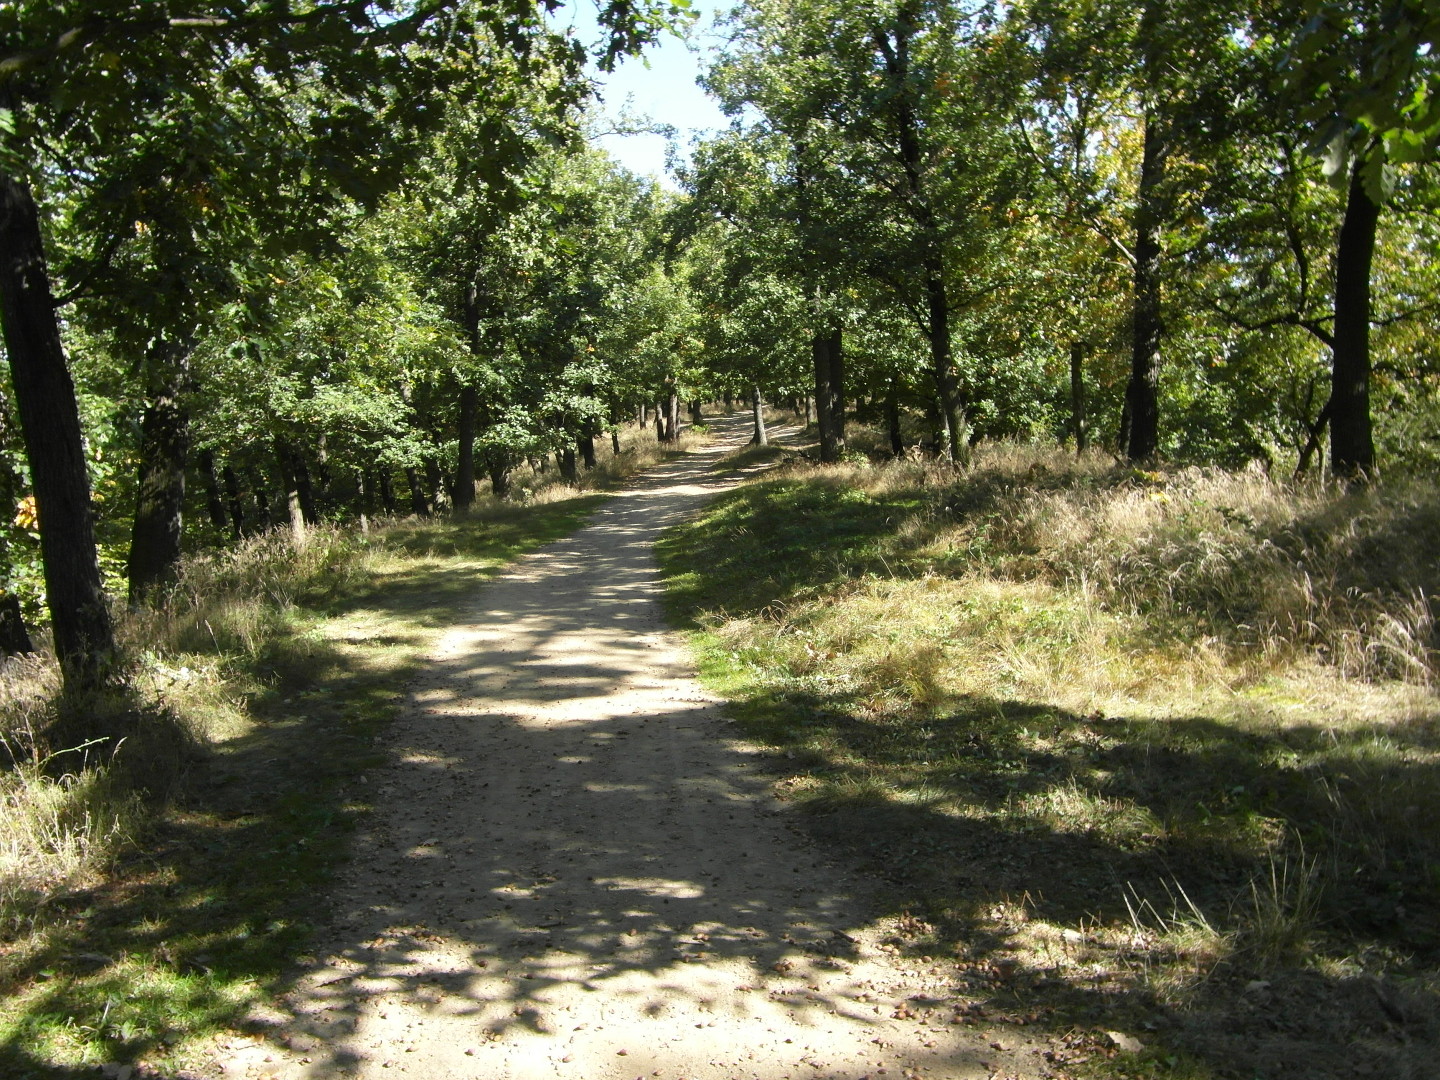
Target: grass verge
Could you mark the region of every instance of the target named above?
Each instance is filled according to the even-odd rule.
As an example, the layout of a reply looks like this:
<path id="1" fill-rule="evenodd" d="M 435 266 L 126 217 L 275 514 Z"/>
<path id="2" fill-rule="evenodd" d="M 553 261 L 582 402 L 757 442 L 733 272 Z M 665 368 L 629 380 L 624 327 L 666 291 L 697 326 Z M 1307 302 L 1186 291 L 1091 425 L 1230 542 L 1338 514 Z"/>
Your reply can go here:
<path id="1" fill-rule="evenodd" d="M 59 714 L 53 665 L 43 660 L 11 663 L 0 676 L 0 731 L 9 760 L 0 780 L 0 1074 L 10 1080 L 91 1075 L 97 1065 L 132 1066 L 139 1075 L 184 1075 L 213 1037 L 263 1022 L 266 1005 L 304 954 L 327 882 L 347 853 L 348 836 L 369 808 L 360 777 L 383 760 L 378 745 L 414 671 L 478 585 L 519 554 L 572 532 L 602 497 L 540 478 L 521 505 L 485 500 L 468 519 L 393 522 L 364 534 L 317 527 L 300 549 L 277 533 L 189 561 L 167 606 L 128 614 L 121 628 L 134 669 L 121 699 L 90 705 L 125 710 L 137 733 L 163 732 L 102 756 L 98 747 L 71 750 L 62 732 L 86 718 Z M 585 482 L 592 489 L 616 482 L 669 454 L 652 446 L 629 446 Z"/>
<path id="2" fill-rule="evenodd" d="M 779 793 L 805 810 L 809 829 L 885 881 L 898 947 L 956 961 L 973 1000 L 1096 1037 L 1055 1044 L 1053 1074 L 1333 1077 L 1422 1074 L 1435 1036 L 1440 933 L 1440 838 L 1423 824 L 1440 812 L 1440 732 L 1431 597 L 1439 590 L 1434 491 L 1384 487 L 1363 495 L 1277 484 L 1258 473 L 1142 473 L 1022 447 L 987 449 L 967 473 L 912 463 L 816 467 L 792 462 L 728 495 L 661 541 L 672 606 L 691 626 L 702 669 L 752 737 L 773 749 Z M 1141 1035 L 1141 1053 L 1104 1036 L 1112 1028 Z"/>

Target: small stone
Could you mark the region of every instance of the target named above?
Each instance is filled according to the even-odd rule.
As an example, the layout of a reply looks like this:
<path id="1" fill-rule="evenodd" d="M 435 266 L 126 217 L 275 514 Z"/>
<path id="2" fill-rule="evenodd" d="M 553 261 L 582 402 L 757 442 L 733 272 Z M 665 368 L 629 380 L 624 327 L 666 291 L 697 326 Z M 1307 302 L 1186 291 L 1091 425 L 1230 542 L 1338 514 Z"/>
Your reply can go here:
<path id="1" fill-rule="evenodd" d="M 1118 1049 L 1125 1053 L 1137 1053 L 1144 1049 L 1144 1044 L 1137 1039 L 1124 1033 L 1116 1031 L 1106 1031 L 1107 1035 Z"/>

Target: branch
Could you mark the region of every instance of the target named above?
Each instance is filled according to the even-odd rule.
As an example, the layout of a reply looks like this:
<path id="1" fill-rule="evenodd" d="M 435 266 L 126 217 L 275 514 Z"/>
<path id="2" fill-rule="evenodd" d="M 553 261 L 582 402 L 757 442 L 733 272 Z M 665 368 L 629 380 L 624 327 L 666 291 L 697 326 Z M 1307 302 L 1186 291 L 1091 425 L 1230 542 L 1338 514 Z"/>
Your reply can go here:
<path id="1" fill-rule="evenodd" d="M 1234 312 L 1228 310 L 1218 301 L 1211 300 L 1207 303 L 1218 314 L 1232 325 L 1246 331 L 1257 331 L 1285 325 L 1295 326 L 1306 330 L 1328 347 L 1333 349 L 1334 343 L 1333 334 L 1324 328 L 1323 323 L 1334 317 L 1329 316 L 1317 319 L 1304 319 L 1297 310 L 1258 321 L 1248 320 Z"/>
<path id="2" fill-rule="evenodd" d="M 1035 148 L 1025 123 L 1022 119 L 1018 125 L 1021 139 L 1026 149 L 1043 171 L 1060 189 L 1071 202 L 1078 207 L 1083 207 L 1085 201 L 1078 196 L 1054 167 L 1053 163 Z M 1134 253 L 1093 215 L 1082 212 L 1081 217 L 1084 223 L 1110 244 L 1133 268 L 1138 263 Z"/>
<path id="3" fill-rule="evenodd" d="M 124 240 L 121 235 L 117 234 L 111 236 L 97 256 L 89 269 L 72 289 L 60 296 L 53 299 L 54 308 L 59 309 L 86 295 L 88 288 L 97 275 L 108 266 Z"/>

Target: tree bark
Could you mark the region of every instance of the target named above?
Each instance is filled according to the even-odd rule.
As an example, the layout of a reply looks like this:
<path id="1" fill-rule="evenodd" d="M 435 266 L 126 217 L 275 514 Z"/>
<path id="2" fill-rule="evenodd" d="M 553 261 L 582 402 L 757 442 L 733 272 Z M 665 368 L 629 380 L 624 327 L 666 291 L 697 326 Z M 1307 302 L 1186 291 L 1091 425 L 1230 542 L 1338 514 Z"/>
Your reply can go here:
<path id="1" fill-rule="evenodd" d="M 573 444 L 567 444 L 561 449 L 560 460 L 560 471 L 564 480 L 569 483 L 575 483 L 578 479 L 576 450 Z"/>
<path id="2" fill-rule="evenodd" d="M 424 465 L 427 483 L 427 491 L 431 507 L 435 513 L 440 513 L 447 509 L 449 494 L 446 487 L 443 471 L 437 457 L 430 456 L 425 459 Z"/>
<path id="3" fill-rule="evenodd" d="M 821 460 L 827 462 L 838 461 L 843 450 L 845 441 L 842 334 L 837 328 L 813 335 L 812 352 L 817 422 L 819 431 Z"/>
<path id="4" fill-rule="evenodd" d="M 758 384 L 752 384 L 751 391 L 751 399 L 753 423 L 754 430 L 751 442 L 756 446 L 768 446 L 768 438 L 765 426 L 763 401 Z"/>
<path id="5" fill-rule="evenodd" d="M 207 507 L 212 525 L 220 532 L 226 532 L 230 526 L 217 472 L 213 450 L 206 448 L 198 454 L 198 463 L 202 482 L 205 492 Z"/>
<path id="6" fill-rule="evenodd" d="M 1144 461 L 1154 457 L 1158 449 L 1158 378 L 1162 329 L 1160 300 L 1160 230 L 1163 215 L 1160 202 L 1168 149 L 1165 137 L 1152 104 L 1147 102 L 1141 168 L 1135 213 L 1135 227 L 1132 324 L 1132 361 L 1126 396 L 1129 418 L 1125 450 L 1130 461 Z"/>
<path id="7" fill-rule="evenodd" d="M 680 432 L 680 403 L 679 396 L 674 387 L 673 379 L 667 379 L 667 389 L 661 403 L 664 415 L 662 441 L 672 443 L 678 440 Z"/>
<path id="8" fill-rule="evenodd" d="M 275 441 L 275 451 L 285 496 L 288 521 L 291 529 L 293 542 L 297 548 L 304 546 L 307 538 L 307 517 L 304 512 L 299 482 L 295 469 L 297 456 L 287 441 L 282 438 L 277 437 Z"/>
<path id="9" fill-rule="evenodd" d="M 893 457 L 898 458 L 903 457 L 904 449 L 897 387 L 892 379 L 891 386 L 887 395 L 885 403 L 885 410 L 889 440 Z"/>
<path id="10" fill-rule="evenodd" d="M 1083 371 L 1083 360 L 1089 349 L 1088 343 L 1077 341 L 1072 343 L 1070 351 L 1070 365 L 1072 412 L 1072 427 L 1075 439 L 1077 457 L 1083 455 L 1087 447 L 1088 428 Z"/>
<path id="11" fill-rule="evenodd" d="M 1335 477 L 1351 482 L 1363 482 L 1374 469 L 1374 451 L 1369 396 L 1370 371 L 1369 339 L 1371 311 L 1370 276 L 1380 209 L 1366 190 L 1362 174 L 1365 158 L 1361 155 L 1352 167 L 1347 203 L 1336 252 L 1333 362 L 1329 411 L 1331 471 Z"/>
<path id="12" fill-rule="evenodd" d="M 658 401 L 654 407 L 653 416 L 654 425 L 657 442 L 663 443 L 665 439 L 664 411 L 662 406 Z"/>
<path id="13" fill-rule="evenodd" d="M 274 522 L 270 510 L 270 501 L 264 483 L 263 477 L 251 468 L 247 473 L 256 504 L 257 519 L 260 525 L 260 531 L 267 531 L 274 526 Z"/>
<path id="14" fill-rule="evenodd" d="M 138 451 L 139 462 L 136 501 L 127 563 L 128 599 L 132 607 L 145 603 L 175 577 L 181 555 L 189 434 L 188 414 L 182 400 L 188 381 L 188 348 L 172 342 L 160 342 L 150 351 L 151 399 L 142 418 Z"/>
<path id="15" fill-rule="evenodd" d="M 355 478 L 358 507 L 359 524 L 362 533 L 368 533 L 370 520 L 373 510 L 373 486 L 364 468 L 355 471 Z"/>
<path id="16" fill-rule="evenodd" d="M 65 360 L 42 244 L 37 210 L 28 187 L 0 171 L 0 319 L 36 502 L 47 596 L 55 650 L 68 691 L 81 691 L 103 687 L 112 672 L 115 652 L 113 632 L 97 557 L 90 487 L 74 387 Z"/>
<path id="17" fill-rule="evenodd" d="M 29 654 L 35 651 L 24 622 L 18 598 L 11 592 L 0 593 L 0 654 L 6 655 Z"/>
<path id="18" fill-rule="evenodd" d="M 386 467 L 378 470 L 377 481 L 375 487 L 380 497 L 381 505 L 387 517 L 395 517 L 397 513 L 397 502 L 394 490 L 393 479 L 390 468 Z"/>
<path id="19" fill-rule="evenodd" d="M 410 495 L 411 513 L 418 517 L 430 517 L 431 509 L 421 482 L 419 471 L 413 466 L 407 466 L 404 471 Z"/>
<path id="20" fill-rule="evenodd" d="M 222 468 L 222 478 L 229 507 L 230 529 L 232 541 L 238 541 L 245 531 L 243 508 L 238 478 L 233 468 L 228 464 Z"/>
<path id="21" fill-rule="evenodd" d="M 458 442 L 457 466 L 452 500 L 455 510 L 459 512 L 468 511 L 474 503 L 476 482 L 474 448 L 477 426 L 478 404 L 478 393 L 475 387 L 467 385 L 461 388 L 459 403 Z"/>

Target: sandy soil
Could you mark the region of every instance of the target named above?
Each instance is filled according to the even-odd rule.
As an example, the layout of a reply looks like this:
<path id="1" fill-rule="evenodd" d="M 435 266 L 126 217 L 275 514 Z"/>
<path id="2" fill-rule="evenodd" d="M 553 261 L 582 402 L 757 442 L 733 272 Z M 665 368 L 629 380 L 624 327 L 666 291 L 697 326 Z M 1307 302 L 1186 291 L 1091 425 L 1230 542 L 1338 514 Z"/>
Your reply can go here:
<path id="1" fill-rule="evenodd" d="M 953 972 L 890 957 L 870 916 L 866 885 L 828 862 L 787 826 L 787 810 L 770 797 L 760 757 L 736 736 L 721 707 L 699 687 L 679 639 L 662 621 L 654 537 L 732 482 L 713 476 L 713 460 L 749 433 L 738 419 L 719 423 L 717 445 L 654 470 L 601 509 L 580 533 L 523 559 L 478 594 L 468 621 L 451 629 L 390 738 L 391 764 L 371 775 L 375 811 L 338 896 L 320 960 L 289 996 L 280 1042 L 230 1043 L 219 1062 L 227 1075 L 283 1078 L 386 1077 L 623 1080 L 634 1078 L 967 1077 L 1038 1075 L 1022 1067 L 1034 1052 L 1009 1035 L 1003 1048 L 956 1021 L 948 1008 Z"/>

